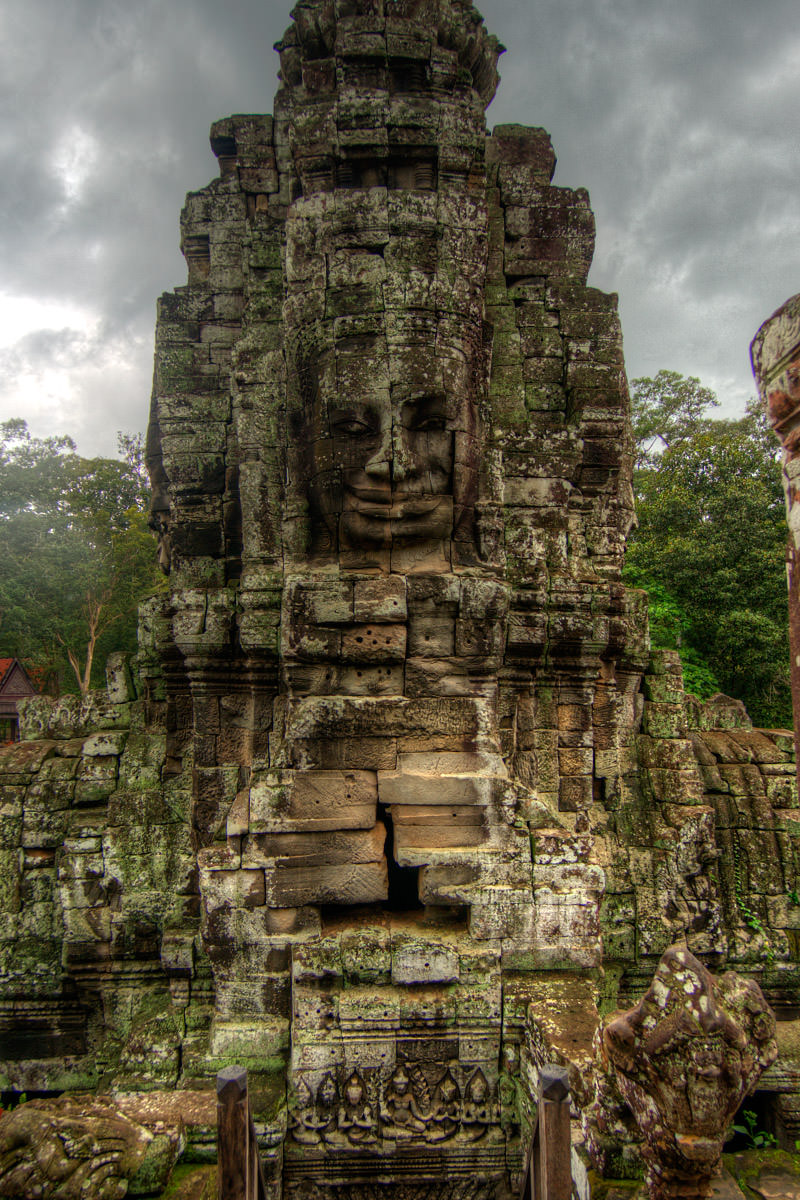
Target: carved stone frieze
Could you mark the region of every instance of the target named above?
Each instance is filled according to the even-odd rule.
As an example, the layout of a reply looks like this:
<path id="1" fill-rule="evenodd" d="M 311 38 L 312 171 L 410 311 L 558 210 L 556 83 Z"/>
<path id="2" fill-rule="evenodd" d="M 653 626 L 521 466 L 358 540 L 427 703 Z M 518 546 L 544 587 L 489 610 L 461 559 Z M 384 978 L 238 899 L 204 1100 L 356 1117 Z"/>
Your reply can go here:
<path id="1" fill-rule="evenodd" d="M 418 1181 L 407 1183 L 321 1185 L 303 1180 L 296 1184 L 289 1182 L 285 1200 L 505 1200 L 509 1194 L 497 1182 L 466 1179 L 440 1179 L 432 1182 Z"/>
<path id="2" fill-rule="evenodd" d="M 388 1078 L 381 1079 L 379 1073 L 354 1071 L 340 1082 L 332 1072 L 326 1072 L 314 1094 L 303 1078 L 298 1081 L 298 1105 L 291 1110 L 290 1136 L 298 1145 L 329 1146 L 347 1150 L 353 1147 L 380 1155 L 387 1153 L 386 1143 L 401 1146 L 416 1143 L 433 1145 L 454 1139 L 476 1143 L 498 1123 L 497 1103 L 481 1068 L 466 1072 L 457 1065 L 427 1064 L 424 1071 L 419 1065 L 400 1061 Z"/>

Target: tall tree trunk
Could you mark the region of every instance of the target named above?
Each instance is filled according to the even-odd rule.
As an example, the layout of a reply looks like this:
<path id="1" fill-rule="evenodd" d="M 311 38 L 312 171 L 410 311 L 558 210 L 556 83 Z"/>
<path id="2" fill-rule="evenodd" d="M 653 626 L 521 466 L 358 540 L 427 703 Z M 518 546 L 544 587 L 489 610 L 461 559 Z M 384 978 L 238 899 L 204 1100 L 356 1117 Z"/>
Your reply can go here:
<path id="1" fill-rule="evenodd" d="M 99 599 L 89 594 L 87 598 L 87 612 L 88 632 L 85 662 L 82 670 L 77 656 L 71 648 L 67 647 L 67 656 L 76 678 L 82 700 L 86 700 L 91 684 L 91 675 L 95 648 L 99 637 L 105 627 L 101 621 L 101 616 L 105 606 L 106 596 Z"/>

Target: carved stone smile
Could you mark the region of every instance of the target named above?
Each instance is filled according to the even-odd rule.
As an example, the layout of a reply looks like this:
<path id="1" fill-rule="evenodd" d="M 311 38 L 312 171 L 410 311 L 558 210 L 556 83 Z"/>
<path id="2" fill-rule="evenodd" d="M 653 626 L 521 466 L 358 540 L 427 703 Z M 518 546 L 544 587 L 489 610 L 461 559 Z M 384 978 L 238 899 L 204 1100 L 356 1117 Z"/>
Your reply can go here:
<path id="1" fill-rule="evenodd" d="M 436 509 L 442 502 L 443 496 L 407 495 L 409 496 L 398 495 L 382 500 L 375 499 L 371 496 L 362 498 L 357 492 L 350 492 L 356 501 L 349 506 L 350 510 L 366 517 L 384 521 L 400 520 L 404 518 L 426 515 Z"/>

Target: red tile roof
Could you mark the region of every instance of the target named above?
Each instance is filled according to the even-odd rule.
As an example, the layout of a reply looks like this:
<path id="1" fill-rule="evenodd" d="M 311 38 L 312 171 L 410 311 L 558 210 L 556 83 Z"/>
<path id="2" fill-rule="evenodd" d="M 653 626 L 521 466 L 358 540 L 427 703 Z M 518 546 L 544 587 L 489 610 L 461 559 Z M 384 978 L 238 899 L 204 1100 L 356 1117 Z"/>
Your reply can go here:
<path id="1" fill-rule="evenodd" d="M 4 657 L 0 659 L 0 717 L 17 716 L 17 701 L 26 697 L 36 694 L 36 689 L 22 664 L 16 658 Z"/>

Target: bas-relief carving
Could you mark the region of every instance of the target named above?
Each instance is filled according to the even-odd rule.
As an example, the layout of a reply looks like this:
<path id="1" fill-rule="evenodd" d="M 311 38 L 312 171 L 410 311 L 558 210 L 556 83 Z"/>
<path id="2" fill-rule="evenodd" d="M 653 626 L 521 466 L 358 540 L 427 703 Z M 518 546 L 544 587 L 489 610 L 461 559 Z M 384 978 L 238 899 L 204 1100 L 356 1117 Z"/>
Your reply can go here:
<path id="1" fill-rule="evenodd" d="M 485 1075 L 480 1068 L 470 1070 L 458 1064 L 426 1066 L 425 1072 L 419 1064 L 402 1062 L 384 1079 L 376 1070 L 353 1071 L 339 1083 L 333 1072 L 326 1072 L 314 1091 L 304 1078 L 299 1079 L 297 1090 L 297 1106 L 292 1109 L 289 1129 L 291 1139 L 299 1145 L 320 1147 L 324 1144 L 340 1150 L 357 1149 L 381 1156 L 407 1145 L 434 1145 L 455 1140 L 462 1144 L 478 1143 L 497 1126 L 497 1107 Z"/>
<path id="2" fill-rule="evenodd" d="M 430 1097 L 427 1082 L 420 1072 L 400 1064 L 393 1073 L 385 1090 L 381 1107 L 381 1120 L 384 1137 L 400 1140 L 412 1139 L 425 1132 L 426 1126 L 423 1114 L 430 1107 Z"/>
<path id="3" fill-rule="evenodd" d="M 344 1099 L 339 1111 L 339 1129 L 353 1146 L 370 1146 L 376 1139 L 373 1107 L 367 1100 L 366 1085 L 357 1071 L 351 1074 L 344 1086 Z"/>
<path id="4" fill-rule="evenodd" d="M 322 1185 L 302 1178 L 298 1183 L 289 1182 L 285 1192 L 286 1200 L 508 1200 L 510 1195 L 498 1180 L 477 1180 L 472 1172 L 472 1178 L 442 1178 L 433 1183 L 417 1179 L 409 1183 Z"/>
<path id="5" fill-rule="evenodd" d="M 432 1109 L 430 1120 L 432 1128 L 429 1140 L 433 1142 L 448 1140 L 457 1133 L 461 1114 L 461 1094 L 457 1083 L 448 1068 L 434 1089 Z"/>

